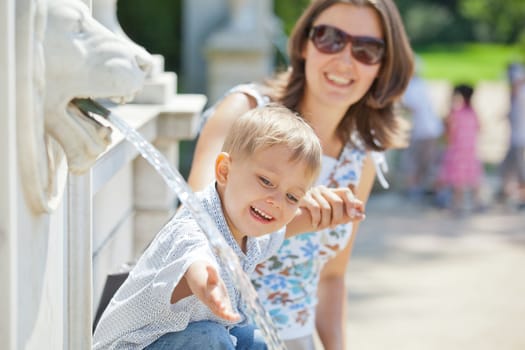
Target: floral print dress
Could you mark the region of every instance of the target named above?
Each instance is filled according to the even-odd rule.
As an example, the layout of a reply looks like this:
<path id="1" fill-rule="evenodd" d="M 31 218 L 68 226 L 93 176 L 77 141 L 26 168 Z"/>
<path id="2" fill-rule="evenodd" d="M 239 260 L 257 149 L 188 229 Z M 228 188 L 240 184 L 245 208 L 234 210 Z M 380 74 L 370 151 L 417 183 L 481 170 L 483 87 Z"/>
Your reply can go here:
<path id="1" fill-rule="evenodd" d="M 322 268 L 326 262 L 347 245 L 350 239 L 352 228 L 350 223 L 333 228 L 302 234 L 286 239 L 276 255 L 258 265 L 252 275 L 252 281 L 262 303 L 271 316 L 283 339 L 286 340 L 313 334 L 315 327 L 315 310 L 317 303 L 317 289 Z M 364 159 L 366 155 L 364 151 L 357 149 L 353 146 L 347 145 L 338 160 L 327 161 L 326 157 L 323 158 L 323 168 L 326 163 L 333 168 L 329 175 L 317 182 L 328 187 L 341 187 L 358 184 Z"/>

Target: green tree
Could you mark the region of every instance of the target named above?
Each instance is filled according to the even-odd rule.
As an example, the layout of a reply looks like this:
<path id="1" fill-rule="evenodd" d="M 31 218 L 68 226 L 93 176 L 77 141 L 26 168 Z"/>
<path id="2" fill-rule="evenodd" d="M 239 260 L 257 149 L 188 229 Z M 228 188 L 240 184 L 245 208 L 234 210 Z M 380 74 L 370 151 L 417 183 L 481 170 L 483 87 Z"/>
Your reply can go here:
<path id="1" fill-rule="evenodd" d="M 286 34 L 289 35 L 292 29 L 295 22 L 300 16 L 303 11 L 308 5 L 310 2 L 310 0 L 274 0 L 274 11 L 276 15 L 280 18 L 283 23 L 283 28 Z"/>
<path id="2" fill-rule="evenodd" d="M 525 1 L 521 0 L 460 0 L 459 11 L 466 17 L 474 21 L 474 29 L 477 39 L 484 41 L 492 41 L 510 43 L 516 43 L 521 35 L 525 35 Z"/>

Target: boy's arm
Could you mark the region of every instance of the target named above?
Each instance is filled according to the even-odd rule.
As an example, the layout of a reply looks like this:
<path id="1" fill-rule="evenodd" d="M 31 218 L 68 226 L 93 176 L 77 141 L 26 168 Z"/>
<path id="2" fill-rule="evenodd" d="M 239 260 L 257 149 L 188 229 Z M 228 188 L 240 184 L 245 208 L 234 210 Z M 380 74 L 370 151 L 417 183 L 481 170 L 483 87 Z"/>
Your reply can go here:
<path id="1" fill-rule="evenodd" d="M 233 308 L 226 287 L 215 266 L 207 261 L 198 260 L 192 263 L 188 268 L 184 276 L 179 283 L 174 289 L 171 296 L 171 303 L 173 304 L 185 297 L 193 294 L 217 316 L 226 320 L 234 322 L 240 320 L 240 316 Z"/>
<path id="2" fill-rule="evenodd" d="M 189 296 L 193 294 L 191 290 L 188 285 L 186 278 L 183 276 L 180 281 L 176 286 L 173 291 L 171 295 L 170 304 L 174 304 L 184 298 Z"/>

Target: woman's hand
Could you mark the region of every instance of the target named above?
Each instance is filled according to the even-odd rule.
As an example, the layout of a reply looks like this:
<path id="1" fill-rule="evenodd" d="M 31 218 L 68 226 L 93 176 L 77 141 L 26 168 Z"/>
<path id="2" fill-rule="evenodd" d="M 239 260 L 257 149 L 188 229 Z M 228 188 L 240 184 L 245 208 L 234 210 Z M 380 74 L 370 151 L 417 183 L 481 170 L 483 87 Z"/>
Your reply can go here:
<path id="1" fill-rule="evenodd" d="M 300 203 L 300 212 L 287 227 L 287 237 L 300 233 L 315 231 L 336 226 L 342 224 L 360 221 L 365 218 L 363 203 L 358 199 L 354 195 L 350 188 L 329 188 L 325 186 L 316 186 L 311 189 L 302 199 Z"/>

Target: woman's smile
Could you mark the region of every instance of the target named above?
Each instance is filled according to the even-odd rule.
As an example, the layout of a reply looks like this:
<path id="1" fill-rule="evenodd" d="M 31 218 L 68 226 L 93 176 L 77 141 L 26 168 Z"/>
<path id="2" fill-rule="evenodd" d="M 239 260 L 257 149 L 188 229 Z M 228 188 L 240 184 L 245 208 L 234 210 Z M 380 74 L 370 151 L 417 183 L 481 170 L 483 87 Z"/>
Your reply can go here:
<path id="1" fill-rule="evenodd" d="M 331 73 L 325 73 L 325 76 L 328 81 L 335 84 L 339 86 L 348 86 L 352 84 L 354 80 L 344 76 L 338 75 Z"/>

